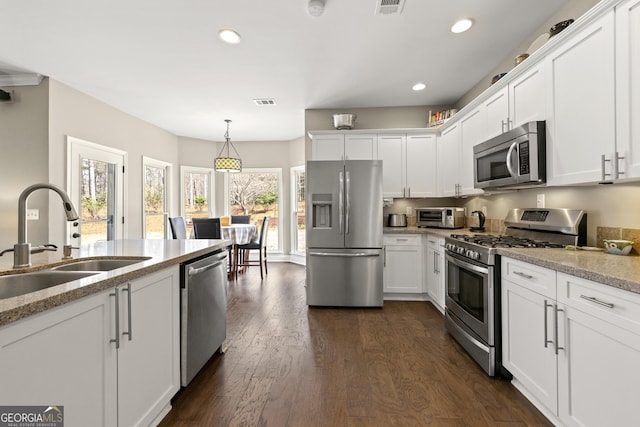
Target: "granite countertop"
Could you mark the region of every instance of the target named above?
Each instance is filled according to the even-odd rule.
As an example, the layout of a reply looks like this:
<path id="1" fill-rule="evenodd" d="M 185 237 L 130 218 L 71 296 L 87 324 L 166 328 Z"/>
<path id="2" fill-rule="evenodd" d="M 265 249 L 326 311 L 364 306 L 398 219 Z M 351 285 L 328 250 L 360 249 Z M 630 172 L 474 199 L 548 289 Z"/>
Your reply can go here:
<path id="1" fill-rule="evenodd" d="M 640 256 L 636 254 L 626 256 L 612 255 L 604 251 L 597 252 L 547 248 L 499 248 L 497 252 L 499 255 L 506 256 L 526 262 L 621 289 L 640 294 Z M 451 234 L 500 234 L 495 232 L 479 233 L 471 232 L 469 228 L 455 229 L 421 228 L 409 226 L 411 227 L 383 227 L 383 234 L 433 234 L 447 237 Z"/>
<path id="2" fill-rule="evenodd" d="M 32 255 L 31 259 L 33 266 L 27 269 L 12 269 L 13 257 L 11 253 L 0 258 L 0 276 L 4 275 L 42 270 L 83 259 L 119 257 L 141 257 L 141 262 L 131 265 L 51 287 L 40 291 L 5 299 L 0 299 L 0 327 L 20 319 L 104 290 L 112 288 L 122 283 L 209 253 L 226 247 L 232 243 L 228 240 L 207 240 L 203 239 L 185 240 L 152 240 L 133 239 L 104 242 L 87 245 L 73 251 L 73 259 L 63 261 L 61 252 L 47 252 Z"/>

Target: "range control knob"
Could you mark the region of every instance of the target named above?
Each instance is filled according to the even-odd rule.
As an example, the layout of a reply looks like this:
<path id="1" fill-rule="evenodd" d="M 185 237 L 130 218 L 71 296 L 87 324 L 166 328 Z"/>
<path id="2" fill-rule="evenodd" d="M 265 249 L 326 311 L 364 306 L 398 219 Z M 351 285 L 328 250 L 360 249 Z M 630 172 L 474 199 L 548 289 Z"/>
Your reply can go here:
<path id="1" fill-rule="evenodd" d="M 446 245 L 446 249 L 450 251 L 455 251 L 455 245 L 450 243 L 447 243 Z"/>
<path id="2" fill-rule="evenodd" d="M 465 249 L 462 247 L 456 247 L 455 251 L 459 254 L 463 254 L 465 253 Z"/>
<path id="3" fill-rule="evenodd" d="M 465 252 L 465 256 L 472 259 L 476 260 L 480 258 L 480 254 L 477 252 L 472 250 L 468 250 Z"/>

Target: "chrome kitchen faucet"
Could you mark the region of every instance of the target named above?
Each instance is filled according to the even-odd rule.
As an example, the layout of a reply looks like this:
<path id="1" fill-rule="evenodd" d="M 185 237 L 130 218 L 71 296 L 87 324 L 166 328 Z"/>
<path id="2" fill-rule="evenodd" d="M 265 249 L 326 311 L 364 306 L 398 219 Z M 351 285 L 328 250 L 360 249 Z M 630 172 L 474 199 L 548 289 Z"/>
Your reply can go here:
<path id="1" fill-rule="evenodd" d="M 14 263 L 13 268 L 21 268 L 31 266 L 30 255 L 33 253 L 40 253 L 44 251 L 55 251 L 57 247 L 51 244 L 47 244 L 36 246 L 32 248 L 30 243 L 27 242 L 27 228 L 26 209 L 27 199 L 33 191 L 40 189 L 49 189 L 57 193 L 62 198 L 64 210 L 68 221 L 76 221 L 79 217 L 67 193 L 58 187 L 50 184 L 35 184 L 26 188 L 19 197 L 18 208 L 18 243 L 14 245 L 14 249 L 7 249 L 0 252 L 0 256 L 7 252 L 14 251 Z"/>

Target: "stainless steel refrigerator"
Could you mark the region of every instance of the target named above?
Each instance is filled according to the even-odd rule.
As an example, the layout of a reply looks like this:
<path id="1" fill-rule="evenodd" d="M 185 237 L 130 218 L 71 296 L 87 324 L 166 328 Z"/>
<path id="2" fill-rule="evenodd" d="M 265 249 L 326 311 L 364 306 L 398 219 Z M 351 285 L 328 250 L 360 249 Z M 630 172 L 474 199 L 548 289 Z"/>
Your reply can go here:
<path id="1" fill-rule="evenodd" d="M 307 304 L 311 306 L 361 307 L 383 307 L 382 208 L 382 161 L 348 160 L 344 161 L 308 161 L 306 167 L 306 242 Z"/>

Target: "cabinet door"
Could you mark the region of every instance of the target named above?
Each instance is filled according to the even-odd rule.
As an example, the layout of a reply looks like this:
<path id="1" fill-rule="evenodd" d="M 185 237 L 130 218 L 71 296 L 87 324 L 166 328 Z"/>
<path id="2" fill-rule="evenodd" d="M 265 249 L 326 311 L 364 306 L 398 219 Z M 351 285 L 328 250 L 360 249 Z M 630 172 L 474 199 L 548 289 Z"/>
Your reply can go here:
<path id="1" fill-rule="evenodd" d="M 179 284 L 178 265 L 130 282 L 130 292 L 127 286 L 121 286 L 122 301 L 120 306 L 121 344 L 118 354 L 118 417 L 120 426 L 149 425 L 159 415 L 179 388 L 180 383 L 179 372 L 180 347 L 179 332 Z"/>
<path id="2" fill-rule="evenodd" d="M 406 168 L 406 179 L 407 197 L 435 197 L 437 193 L 437 156 L 436 139 L 434 135 L 407 135 L 406 140 L 405 160 Z"/>
<path id="3" fill-rule="evenodd" d="M 345 160 L 377 160 L 378 151 L 377 146 L 377 135 L 373 134 L 374 135 L 345 135 L 344 144 L 344 152 Z"/>
<path id="4" fill-rule="evenodd" d="M 333 135 L 322 135 L 314 136 L 312 140 L 312 160 L 344 160 L 344 134 L 335 134 Z"/>
<path id="5" fill-rule="evenodd" d="M 474 188 L 474 175 L 473 152 L 473 147 L 478 144 L 484 141 L 484 119 L 480 106 L 467 114 L 460 120 L 460 163 L 457 172 L 459 176 L 460 192 L 462 195 L 479 194 L 483 193 L 483 190 Z"/>
<path id="6" fill-rule="evenodd" d="M 634 426 L 639 424 L 640 418 L 638 411 L 638 384 L 640 384 L 640 370 L 637 365 L 640 360 L 640 336 L 636 327 L 634 333 L 569 306 L 560 306 L 564 311 L 561 315 L 562 323 L 561 336 L 565 339 L 559 343 L 565 349 L 560 351 L 558 357 L 560 420 L 567 426 Z"/>
<path id="7" fill-rule="evenodd" d="M 444 240 L 432 235 L 428 235 L 427 240 L 426 263 L 427 269 L 426 273 L 427 291 L 432 302 L 439 311 L 444 312 L 444 289 L 445 285 L 444 276 L 444 257 L 439 245 L 444 244 Z"/>
<path id="8" fill-rule="evenodd" d="M 8 325 L 0 329 L 0 401 L 4 405 L 64 405 L 65 426 L 113 426 L 117 424 L 116 375 L 117 363 L 115 346 L 109 342 L 114 336 L 113 308 L 114 298 L 109 292 L 103 292 L 44 312 Z"/>
<path id="9" fill-rule="evenodd" d="M 624 173 L 619 178 L 640 177 L 640 119 L 640 82 L 638 78 L 640 74 L 640 0 L 628 0 L 616 6 L 616 104 L 617 150 L 624 159 L 619 161 L 619 170 Z"/>
<path id="10" fill-rule="evenodd" d="M 405 168 L 404 162 L 405 158 L 404 152 L 405 148 L 405 135 L 378 135 L 378 159 L 383 161 L 383 197 L 394 197 L 399 198 L 406 197 L 405 180 L 404 170 Z"/>
<path id="11" fill-rule="evenodd" d="M 547 147 L 548 157 L 548 184 L 555 185 L 594 182 L 602 180 L 602 155 L 610 156 L 615 150 L 615 101 L 614 12 L 611 11 L 575 35 L 551 54 L 547 60 L 550 79 L 547 87 L 549 91 Z"/>
<path id="12" fill-rule="evenodd" d="M 384 253 L 383 288 L 385 293 L 423 293 L 423 273 L 422 271 L 423 253 L 421 245 L 421 236 L 385 236 Z"/>
<path id="13" fill-rule="evenodd" d="M 486 139 L 502 134 L 510 129 L 509 106 L 509 94 L 508 87 L 506 87 L 485 101 L 483 105 L 485 120 Z"/>
<path id="14" fill-rule="evenodd" d="M 544 66 L 540 64 L 512 81 L 508 86 L 509 92 L 509 119 L 510 123 L 509 128 L 513 128 L 531 121 L 542 120 L 546 120 L 546 106 L 545 89 Z"/>
<path id="15" fill-rule="evenodd" d="M 458 177 L 460 167 L 459 160 L 459 124 L 455 123 L 443 131 L 437 140 L 437 156 L 439 167 L 438 177 L 439 179 L 438 185 L 439 195 L 446 197 L 458 196 L 459 175 Z"/>
<path id="16" fill-rule="evenodd" d="M 503 278 L 502 283 L 502 352 L 503 364 L 523 386 L 553 414 L 557 415 L 558 407 L 557 370 L 555 348 L 555 330 L 554 315 L 555 301 Z"/>

